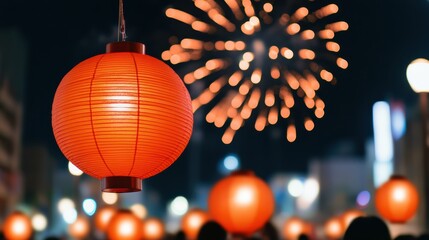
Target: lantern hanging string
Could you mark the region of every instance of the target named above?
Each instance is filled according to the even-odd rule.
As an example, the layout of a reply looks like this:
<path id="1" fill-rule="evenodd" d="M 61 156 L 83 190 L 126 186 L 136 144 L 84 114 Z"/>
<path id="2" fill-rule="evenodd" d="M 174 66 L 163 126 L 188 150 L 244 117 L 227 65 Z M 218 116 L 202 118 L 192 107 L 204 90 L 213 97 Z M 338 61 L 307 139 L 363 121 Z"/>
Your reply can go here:
<path id="1" fill-rule="evenodd" d="M 118 26 L 117 41 L 125 41 L 126 37 L 125 28 L 125 22 L 124 13 L 123 4 L 123 0 L 119 0 L 119 9 Z"/>

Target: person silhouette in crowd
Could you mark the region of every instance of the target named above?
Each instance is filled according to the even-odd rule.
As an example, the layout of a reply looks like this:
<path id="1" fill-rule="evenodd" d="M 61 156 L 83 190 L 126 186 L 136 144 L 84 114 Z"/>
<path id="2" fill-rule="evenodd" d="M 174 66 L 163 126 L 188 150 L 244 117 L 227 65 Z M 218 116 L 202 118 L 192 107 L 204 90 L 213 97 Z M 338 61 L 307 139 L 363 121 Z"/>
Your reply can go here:
<path id="1" fill-rule="evenodd" d="M 412 235 L 408 234 L 405 234 L 397 236 L 394 240 L 416 240 L 417 238 Z"/>
<path id="2" fill-rule="evenodd" d="M 46 237 L 45 240 L 61 240 L 61 238 L 60 237 L 52 236 L 48 236 L 50 237 Z"/>
<path id="3" fill-rule="evenodd" d="M 423 234 L 418 237 L 417 240 L 429 240 L 429 234 L 425 233 L 427 234 Z"/>
<path id="4" fill-rule="evenodd" d="M 267 222 L 264 226 L 261 231 L 262 239 L 265 240 L 279 240 L 279 238 L 277 230 L 274 225 L 270 222 Z"/>
<path id="5" fill-rule="evenodd" d="M 207 221 L 201 228 L 197 236 L 197 240 L 226 240 L 227 238 L 227 233 L 226 231 L 221 225 L 214 221 Z"/>
<path id="6" fill-rule="evenodd" d="M 180 231 L 175 235 L 174 240 L 186 240 L 186 236 L 184 232 L 182 231 Z"/>
<path id="7" fill-rule="evenodd" d="M 390 232 L 386 224 L 380 218 L 373 216 L 367 217 L 359 217 L 353 220 L 346 231 L 343 240 L 391 240 Z"/>
<path id="8" fill-rule="evenodd" d="M 300 234 L 298 238 L 298 240 L 310 240 L 309 236 L 308 236 L 305 234 Z"/>

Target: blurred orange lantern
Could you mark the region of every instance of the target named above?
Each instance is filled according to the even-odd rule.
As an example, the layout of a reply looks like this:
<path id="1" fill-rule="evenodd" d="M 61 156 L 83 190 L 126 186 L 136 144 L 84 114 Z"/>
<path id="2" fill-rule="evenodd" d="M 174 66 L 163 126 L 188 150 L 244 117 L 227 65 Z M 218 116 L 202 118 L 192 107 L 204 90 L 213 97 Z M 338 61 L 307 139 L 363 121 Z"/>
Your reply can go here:
<path id="1" fill-rule="evenodd" d="M 54 135 L 58 145 L 65 156 L 77 167 L 91 176 L 101 179 L 103 191 L 112 192 L 123 192 L 140 191 L 142 186 L 141 180 L 153 176 L 171 165 L 180 155 L 186 146 L 190 138 L 193 125 L 193 117 L 191 101 L 188 91 L 179 76 L 167 65 L 159 60 L 144 54 L 144 45 L 140 43 L 121 42 L 107 44 L 107 53 L 92 57 L 80 63 L 64 76 L 56 91 L 52 108 L 52 124 Z"/>
<path id="2" fill-rule="evenodd" d="M 117 210 L 115 208 L 111 207 L 104 207 L 97 210 L 97 211 L 94 216 L 95 227 L 102 232 L 105 232 L 107 229 L 107 227 L 112 217 L 113 217 Z"/>
<path id="3" fill-rule="evenodd" d="M 208 213 L 205 211 L 201 209 L 193 209 L 187 212 L 183 217 L 181 223 L 181 227 L 182 229 L 185 233 L 188 239 L 192 240 L 196 239 L 200 229 L 210 218 Z"/>
<path id="4" fill-rule="evenodd" d="M 290 240 L 294 240 L 298 239 L 299 235 L 304 234 L 305 234 L 309 236 L 311 235 L 311 226 L 303 220 L 297 217 L 292 217 L 288 219 L 284 222 L 283 228 L 283 232 L 282 234 L 284 238 Z"/>
<path id="5" fill-rule="evenodd" d="M 119 210 L 112 218 L 107 228 L 107 233 L 108 239 L 134 240 L 140 240 L 142 236 L 142 225 L 141 220 L 130 211 L 128 210 Z"/>
<path id="6" fill-rule="evenodd" d="M 208 204 L 210 216 L 216 221 L 222 225 L 226 230 L 234 235 L 249 235 L 262 227 L 270 218 L 274 210 L 274 199 L 272 191 L 266 183 L 249 171 L 237 171 L 216 183 L 209 195 Z"/>
<path id="7" fill-rule="evenodd" d="M 411 182 L 404 177 L 400 176 L 392 176 L 389 180 L 380 186 L 376 191 L 375 198 L 375 202 L 376 208 L 379 214 L 384 218 L 394 223 L 404 223 L 414 216 L 417 210 L 419 202 L 419 198 L 417 189 Z"/>
<path id="8" fill-rule="evenodd" d="M 342 216 L 341 216 L 344 228 L 345 229 L 347 229 L 350 224 L 354 219 L 358 217 L 365 216 L 365 213 L 359 210 L 355 209 L 351 209 L 343 213 Z"/>
<path id="9" fill-rule="evenodd" d="M 341 219 L 337 217 L 333 217 L 326 222 L 324 226 L 324 230 L 325 234 L 328 238 L 329 239 L 338 239 L 342 238 L 343 234 L 344 234 L 345 230 L 343 223 Z"/>
<path id="10" fill-rule="evenodd" d="M 142 229 L 143 233 L 142 238 L 144 240 L 159 240 L 163 238 L 164 234 L 164 225 L 161 220 L 154 218 L 150 218 L 143 221 L 143 225 Z"/>
<path id="11" fill-rule="evenodd" d="M 14 212 L 7 217 L 4 222 L 3 229 L 4 235 L 6 239 L 21 240 L 29 240 L 32 234 L 32 228 L 30 219 L 24 214 L 20 212 Z"/>
<path id="12" fill-rule="evenodd" d="M 83 239 L 88 235 L 90 231 L 89 220 L 84 216 L 80 215 L 80 217 L 79 215 L 74 223 L 70 224 L 68 229 L 70 236 L 71 236 L 75 239 Z"/>

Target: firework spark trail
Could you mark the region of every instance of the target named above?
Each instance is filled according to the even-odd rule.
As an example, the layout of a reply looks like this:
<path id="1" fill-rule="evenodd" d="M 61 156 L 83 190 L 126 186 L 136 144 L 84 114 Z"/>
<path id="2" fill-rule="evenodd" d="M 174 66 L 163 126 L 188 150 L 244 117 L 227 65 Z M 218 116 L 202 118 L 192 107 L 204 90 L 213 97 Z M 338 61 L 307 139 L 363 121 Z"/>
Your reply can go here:
<path id="1" fill-rule="evenodd" d="M 167 50 L 162 53 L 162 58 L 172 64 L 193 64 L 194 68 L 183 76 L 185 83 L 191 85 L 198 81 L 204 81 L 206 88 L 193 98 L 192 103 L 194 112 L 210 103 L 213 107 L 206 115 L 207 122 L 213 123 L 216 127 L 226 129 L 221 140 L 226 144 L 231 143 L 237 131 L 254 115 L 254 128 L 258 131 L 262 131 L 269 125 L 275 125 L 282 119 L 287 119 L 286 138 L 290 143 L 296 140 L 296 121 L 291 119 L 299 105 L 310 113 L 303 114 L 303 127 L 308 131 L 312 131 L 315 126 L 314 118 L 318 119 L 324 116 L 325 102 L 316 94 L 323 82 L 334 83 L 335 79 L 331 69 L 335 65 L 341 69 L 346 69 L 349 63 L 343 58 L 337 56 L 341 48 L 334 39 L 337 34 L 348 29 L 348 24 L 344 21 L 334 21 L 332 17 L 340 10 L 336 4 L 329 4 L 314 8 L 315 1 L 309 1 L 307 6 L 301 6 L 290 12 L 282 12 L 281 1 L 231 0 L 194 0 L 195 13 L 190 13 L 170 7 L 165 11 L 166 16 L 187 25 L 193 31 L 189 34 L 196 37 L 182 37 Z"/>

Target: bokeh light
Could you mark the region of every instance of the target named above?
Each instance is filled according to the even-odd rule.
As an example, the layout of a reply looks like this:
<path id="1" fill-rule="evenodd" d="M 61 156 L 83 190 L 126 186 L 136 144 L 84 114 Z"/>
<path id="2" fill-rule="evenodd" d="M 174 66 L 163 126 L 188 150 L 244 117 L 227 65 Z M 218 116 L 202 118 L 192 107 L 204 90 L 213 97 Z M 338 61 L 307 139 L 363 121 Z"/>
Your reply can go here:
<path id="1" fill-rule="evenodd" d="M 76 208 L 74 203 L 71 199 L 67 198 L 63 198 L 59 200 L 58 205 L 58 211 L 61 213 L 63 213 L 67 211 L 68 210 Z"/>
<path id="2" fill-rule="evenodd" d="M 64 221 L 68 224 L 71 224 L 75 222 L 77 218 L 78 215 L 76 209 L 74 208 L 65 209 L 63 213 L 62 211 L 62 216 Z"/>
<path id="3" fill-rule="evenodd" d="M 97 204 L 95 200 L 93 199 L 85 199 L 82 204 L 83 210 L 88 216 L 91 216 L 96 212 L 97 208 Z"/>
<path id="4" fill-rule="evenodd" d="M 169 207 L 170 213 L 174 214 L 172 215 L 180 216 L 184 215 L 188 210 L 189 204 L 188 205 L 188 201 L 185 197 L 181 196 L 178 196 L 171 202 Z"/>
<path id="5" fill-rule="evenodd" d="M 72 174 L 74 176 L 81 176 L 83 173 L 83 171 L 82 171 L 73 164 L 73 163 L 69 161 L 68 164 L 68 169 L 71 175 Z"/>
<path id="6" fill-rule="evenodd" d="M 363 191 L 361 192 L 357 195 L 356 202 L 358 206 L 362 207 L 366 207 L 369 203 L 371 199 L 371 194 L 367 191 Z"/>
<path id="7" fill-rule="evenodd" d="M 70 224 L 68 230 L 70 235 L 75 239 L 85 239 L 85 237 L 89 234 L 90 230 L 90 225 L 89 220 L 85 217 L 81 215 L 77 217 L 76 221 L 73 222 L 75 223 Z"/>
<path id="8" fill-rule="evenodd" d="M 232 171 L 237 170 L 239 167 L 239 161 L 237 157 L 233 155 L 229 155 L 227 156 L 226 156 L 223 162 L 224 168 L 230 171 Z"/>
<path id="9" fill-rule="evenodd" d="M 32 234 L 32 227 L 30 219 L 24 214 L 20 212 L 15 212 L 6 217 L 3 224 L 2 229 L 4 233 L 5 239 L 22 240 L 30 239 L 30 238 Z"/>
<path id="10" fill-rule="evenodd" d="M 147 215 L 147 210 L 145 206 L 141 204 L 133 204 L 130 208 L 130 209 L 135 215 L 141 219 L 144 219 Z"/>
<path id="11" fill-rule="evenodd" d="M 111 205 L 115 204 L 118 200 L 119 197 L 117 193 L 105 192 L 103 192 L 102 195 L 102 200 L 107 204 Z"/>
<path id="12" fill-rule="evenodd" d="M 95 214 L 94 218 L 95 226 L 99 231 L 104 232 L 105 232 L 108 225 L 111 219 L 116 212 L 117 210 L 114 208 L 110 206 L 106 206 L 108 207 L 103 207 L 98 210 Z"/>
<path id="13" fill-rule="evenodd" d="M 40 213 L 37 213 L 32 216 L 31 220 L 33 228 L 37 231 L 44 231 L 46 228 L 48 224 L 48 220 L 47 220 L 46 216 Z"/>
<path id="14" fill-rule="evenodd" d="M 150 218 L 143 221 L 143 228 L 142 226 L 143 232 L 143 237 L 141 237 L 145 240 L 159 240 L 163 239 L 164 234 L 165 230 L 164 229 L 164 225 L 162 221 L 158 219 L 154 218 Z"/>
<path id="15" fill-rule="evenodd" d="M 304 185 L 302 181 L 298 179 L 292 179 L 289 183 L 287 188 L 290 195 L 296 198 L 301 196 L 304 191 Z"/>

